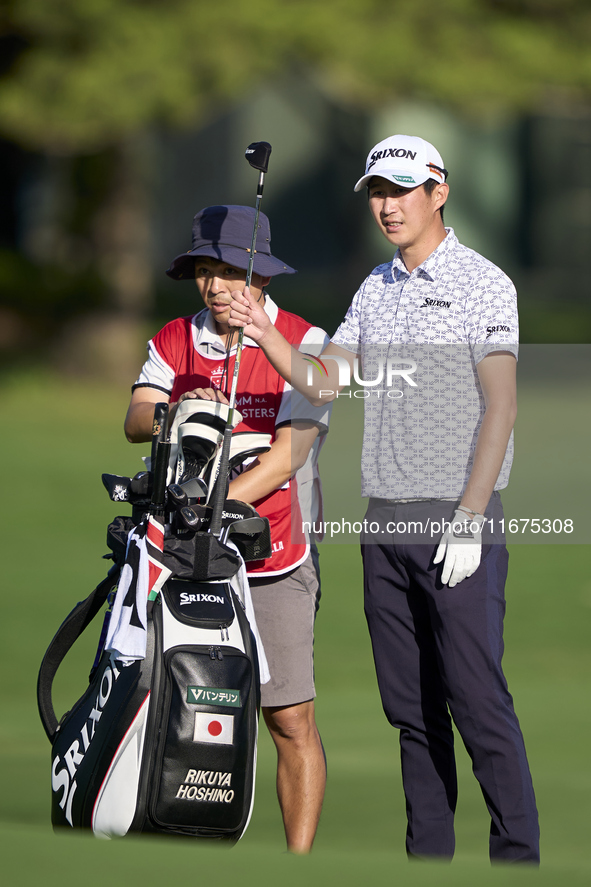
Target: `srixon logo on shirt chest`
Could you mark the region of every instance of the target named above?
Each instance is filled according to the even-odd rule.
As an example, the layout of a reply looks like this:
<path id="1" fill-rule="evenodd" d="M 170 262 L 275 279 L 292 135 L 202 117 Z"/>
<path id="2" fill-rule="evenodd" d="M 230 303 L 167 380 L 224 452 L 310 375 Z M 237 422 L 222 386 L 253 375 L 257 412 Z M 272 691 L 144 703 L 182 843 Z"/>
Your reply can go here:
<path id="1" fill-rule="evenodd" d="M 77 771 L 82 763 L 95 735 L 95 730 L 112 691 L 115 683 L 120 674 L 112 662 L 108 662 L 105 668 L 93 706 L 87 719 L 80 731 L 79 738 L 75 739 L 70 746 L 62 756 L 56 756 L 53 761 L 51 774 L 52 790 L 57 793 L 61 790 L 62 794 L 58 804 L 64 811 L 65 818 L 72 826 L 72 804 L 77 787 L 76 776 Z"/>
<path id="2" fill-rule="evenodd" d="M 438 308 L 449 309 L 451 306 L 451 301 L 441 300 L 442 299 L 425 298 L 423 304 L 420 305 L 419 308 Z"/>

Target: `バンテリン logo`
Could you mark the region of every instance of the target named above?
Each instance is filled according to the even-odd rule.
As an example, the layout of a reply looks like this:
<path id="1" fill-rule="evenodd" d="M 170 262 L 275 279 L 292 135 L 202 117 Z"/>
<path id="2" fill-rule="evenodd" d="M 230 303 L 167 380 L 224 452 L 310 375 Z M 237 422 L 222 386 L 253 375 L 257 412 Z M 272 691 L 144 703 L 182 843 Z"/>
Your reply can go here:
<path id="1" fill-rule="evenodd" d="M 240 691 L 238 690 L 200 686 L 189 686 L 187 689 L 187 703 L 205 705 L 217 705 L 233 707 L 240 707 L 241 703 L 240 698 Z"/>

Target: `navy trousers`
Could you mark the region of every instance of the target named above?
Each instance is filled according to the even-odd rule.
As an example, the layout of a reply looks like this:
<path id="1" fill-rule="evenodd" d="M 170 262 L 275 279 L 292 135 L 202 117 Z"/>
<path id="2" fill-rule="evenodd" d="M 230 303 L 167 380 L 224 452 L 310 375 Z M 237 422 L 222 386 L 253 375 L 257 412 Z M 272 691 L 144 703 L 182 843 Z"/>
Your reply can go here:
<path id="1" fill-rule="evenodd" d="M 408 822 L 406 844 L 409 856 L 452 857 L 455 848 L 454 819 L 457 797 L 457 784 L 452 727 L 452 718 L 468 751 L 491 818 L 490 851 L 491 860 L 539 862 L 539 831 L 535 798 L 523 738 L 501 664 L 503 649 L 504 588 L 509 555 L 504 544 L 483 545 L 481 564 L 475 573 L 451 589 L 440 582 L 442 565 L 432 565 L 436 545 L 405 538 L 399 543 L 392 536 L 383 544 L 381 532 L 362 540 L 365 606 L 383 708 L 390 723 L 400 731 L 402 774 Z M 394 517 L 399 527 L 425 513 L 424 503 L 390 505 L 384 513 L 383 500 L 371 500 L 366 519 Z M 500 501 L 497 493 L 490 504 L 499 518 Z M 451 517 L 454 505 L 445 503 Z"/>

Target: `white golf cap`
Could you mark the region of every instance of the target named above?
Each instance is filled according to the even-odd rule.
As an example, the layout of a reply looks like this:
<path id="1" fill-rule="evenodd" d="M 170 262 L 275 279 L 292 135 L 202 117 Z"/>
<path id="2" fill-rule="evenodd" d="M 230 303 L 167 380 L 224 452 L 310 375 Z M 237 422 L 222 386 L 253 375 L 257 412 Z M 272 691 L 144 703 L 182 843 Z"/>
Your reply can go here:
<path id="1" fill-rule="evenodd" d="M 419 137 L 403 135 L 394 135 L 378 143 L 370 152 L 367 158 L 365 173 L 356 184 L 354 190 L 359 192 L 373 176 L 379 176 L 409 189 L 421 185 L 430 177 L 439 182 L 445 182 L 447 174 L 440 154 L 431 144 Z"/>

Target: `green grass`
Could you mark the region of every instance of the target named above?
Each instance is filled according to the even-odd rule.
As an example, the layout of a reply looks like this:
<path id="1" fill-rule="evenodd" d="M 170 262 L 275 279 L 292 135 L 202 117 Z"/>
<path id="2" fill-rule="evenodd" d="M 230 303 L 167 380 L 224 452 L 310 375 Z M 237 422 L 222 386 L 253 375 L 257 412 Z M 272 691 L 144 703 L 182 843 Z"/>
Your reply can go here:
<path id="1" fill-rule="evenodd" d="M 76 601 L 84 598 L 105 573 L 105 529 L 118 508 L 109 501 L 99 479 L 102 471 L 135 474 L 148 447 L 130 447 L 120 430 L 128 398 L 127 391 L 33 375 L 3 380 L 3 405 L 10 429 L 1 444 L 4 475 L 2 534 L 5 554 L 0 655 L 2 699 L 0 710 L 0 838 L 4 884 L 28 887 L 42 883 L 49 887 L 154 885 L 166 881 L 205 878 L 221 885 L 280 882 L 285 886 L 333 881 L 346 885 L 400 879 L 417 887 L 437 880 L 441 885 L 585 884 L 591 879 L 588 831 L 590 782 L 589 735 L 591 581 L 587 567 L 588 545 L 512 545 L 506 630 L 506 670 L 526 739 L 540 809 L 543 861 L 541 871 L 489 866 L 487 858 L 487 814 L 465 752 L 458 741 L 460 795 L 457 822 L 457 854 L 453 864 L 408 865 L 403 850 L 405 824 L 396 735 L 382 716 L 362 609 L 360 563 L 357 545 L 322 545 L 323 597 L 316 632 L 317 713 L 328 759 L 329 779 L 323 815 L 313 856 L 304 860 L 284 854 L 282 827 L 274 791 L 274 753 L 266 733 L 261 735 L 255 809 L 250 828 L 235 850 L 219 850 L 183 842 L 136 838 L 104 843 L 81 835 L 55 837 L 50 829 L 50 750 L 36 712 L 35 685 L 40 660 L 57 626 Z M 94 626 L 66 661 L 55 692 L 56 710 L 68 709 L 83 689 L 96 638 Z M 521 407 L 528 420 L 519 434 L 535 436 L 541 402 L 534 393 Z M 561 398 L 561 419 L 576 427 L 578 406 Z M 337 456 L 327 445 L 325 456 L 332 465 Z M 562 441 L 543 441 L 547 453 Z M 343 436 L 335 425 L 333 441 Z M 571 464 L 573 475 L 583 466 Z"/>

